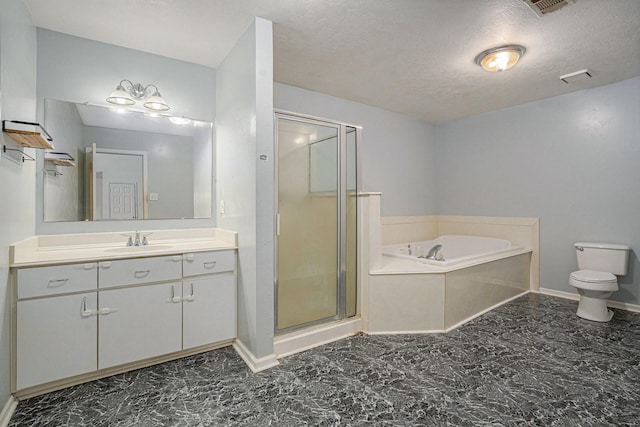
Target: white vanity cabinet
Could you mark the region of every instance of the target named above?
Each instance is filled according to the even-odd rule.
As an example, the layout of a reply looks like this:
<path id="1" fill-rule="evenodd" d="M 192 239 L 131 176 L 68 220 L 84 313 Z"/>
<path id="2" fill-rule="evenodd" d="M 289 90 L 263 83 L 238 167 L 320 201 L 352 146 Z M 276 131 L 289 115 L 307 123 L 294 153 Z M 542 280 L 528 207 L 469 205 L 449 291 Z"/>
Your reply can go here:
<path id="1" fill-rule="evenodd" d="M 141 256 L 125 259 L 103 259 L 93 263 L 44 266 L 14 267 L 14 331 L 15 352 L 13 356 L 13 391 L 20 398 L 83 382 L 130 369 L 172 359 L 229 344 L 236 336 L 236 298 L 235 249 L 226 249 L 158 256 Z"/>
<path id="2" fill-rule="evenodd" d="M 21 389 L 97 370 L 97 263 L 88 263 L 48 267 L 17 269 L 15 314 L 16 322 L 15 357 L 18 362 L 15 371 L 15 379 L 16 389 Z"/>

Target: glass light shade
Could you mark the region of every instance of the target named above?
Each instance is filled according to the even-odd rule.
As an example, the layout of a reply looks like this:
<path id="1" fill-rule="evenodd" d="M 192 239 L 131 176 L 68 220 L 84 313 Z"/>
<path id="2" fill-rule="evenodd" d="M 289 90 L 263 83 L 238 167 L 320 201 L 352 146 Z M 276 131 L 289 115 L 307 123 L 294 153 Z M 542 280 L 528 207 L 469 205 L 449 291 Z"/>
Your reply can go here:
<path id="1" fill-rule="evenodd" d="M 110 95 L 106 100 L 107 102 L 118 105 L 132 105 L 136 103 L 129 94 L 123 87 L 124 86 L 119 85 Z"/>
<path id="2" fill-rule="evenodd" d="M 517 45 L 509 45 L 486 50 L 475 57 L 475 62 L 488 72 L 500 72 L 512 68 L 524 54 L 526 50 L 524 47 Z"/>
<path id="3" fill-rule="evenodd" d="M 153 95 L 143 104 L 145 108 L 155 111 L 168 111 L 170 108 L 166 102 L 161 96 L 159 92 L 155 91 L 157 92 Z"/>

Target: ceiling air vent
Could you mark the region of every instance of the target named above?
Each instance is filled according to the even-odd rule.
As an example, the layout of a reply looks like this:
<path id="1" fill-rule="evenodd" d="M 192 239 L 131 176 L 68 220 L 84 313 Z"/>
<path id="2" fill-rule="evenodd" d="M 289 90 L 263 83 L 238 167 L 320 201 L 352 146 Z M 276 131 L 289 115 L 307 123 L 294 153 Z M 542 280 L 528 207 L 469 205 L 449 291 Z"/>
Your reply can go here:
<path id="1" fill-rule="evenodd" d="M 585 69 L 574 72 L 559 77 L 562 81 L 568 84 L 573 83 L 580 80 L 587 79 L 592 77 L 591 73 L 586 69 Z"/>
<path id="2" fill-rule="evenodd" d="M 575 0 L 523 0 L 537 15 L 541 17 L 549 13 L 557 10 L 571 3 L 575 3 Z"/>

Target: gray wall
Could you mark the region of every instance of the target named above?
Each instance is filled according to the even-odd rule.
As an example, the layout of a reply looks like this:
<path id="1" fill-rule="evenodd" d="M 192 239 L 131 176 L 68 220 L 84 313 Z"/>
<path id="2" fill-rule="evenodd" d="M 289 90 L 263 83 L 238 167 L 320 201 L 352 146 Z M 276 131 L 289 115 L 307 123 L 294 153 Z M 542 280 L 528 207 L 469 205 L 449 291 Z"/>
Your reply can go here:
<path id="1" fill-rule="evenodd" d="M 76 167 L 57 167 L 46 162 L 37 169 L 46 169 L 53 172 L 43 173 L 43 180 L 45 189 L 44 196 L 44 203 L 47 221 L 71 221 L 85 218 L 85 210 L 84 156 L 83 129 L 84 125 L 77 109 L 74 104 L 49 100 L 47 108 L 47 120 L 44 124 L 50 134 L 55 135 L 56 151 L 69 153 L 75 160 Z M 40 157 L 37 163 L 44 161 Z M 54 173 L 58 171 L 61 175 Z"/>
<path id="2" fill-rule="evenodd" d="M 598 241 L 627 243 L 634 247 L 629 274 L 619 279 L 620 291 L 613 294 L 612 299 L 640 305 L 640 266 L 637 255 L 640 249 L 640 77 L 613 84 L 560 96 L 471 117 L 437 127 L 438 214 L 540 217 L 541 287 L 570 292 L 574 290 L 567 283 L 570 272 L 578 268 L 572 243 L 580 241 Z"/>
<path id="3" fill-rule="evenodd" d="M 381 210 L 383 216 L 425 215 L 437 213 L 436 170 L 436 148 L 435 127 L 420 120 L 351 101 L 282 84 L 274 84 L 274 108 L 295 112 L 362 126 L 363 130 L 359 148 L 362 167 L 360 191 L 379 191 L 383 193 Z"/>
<path id="4" fill-rule="evenodd" d="M 218 226 L 238 232 L 238 339 L 259 359 L 273 354 L 274 318 L 274 270 L 273 259 L 274 209 L 273 116 L 272 73 L 273 67 L 272 22 L 256 18 L 221 64 L 217 76 L 217 116 L 216 120 L 217 160 L 217 197 L 225 202 L 224 214 L 218 210 Z M 267 160 L 260 160 L 259 155 L 265 155 Z"/>
<path id="5" fill-rule="evenodd" d="M 4 406 L 10 396 L 10 344 L 9 247 L 12 243 L 33 235 L 35 231 L 35 200 L 33 193 L 35 186 L 35 162 L 26 162 L 21 166 L 0 158 L 0 227 L 0 409 Z M 27 11 L 20 0 L 0 0 L 0 119 L 33 121 L 36 117 L 36 30 Z M 10 139 L 0 132 L 0 144 L 10 144 Z M 29 149 L 29 154 L 34 155 L 34 150 Z"/>
<path id="6" fill-rule="evenodd" d="M 98 148 L 143 151 L 147 152 L 148 172 L 147 188 L 149 193 L 158 193 L 158 201 L 148 201 L 148 213 L 150 218 L 170 218 L 193 217 L 194 190 L 193 161 L 194 137 L 171 135 L 89 126 L 85 126 L 83 130 L 84 141 L 86 145 L 96 144 Z"/>
<path id="7" fill-rule="evenodd" d="M 156 84 L 171 107 L 170 113 L 207 121 L 215 121 L 216 71 L 212 68 L 72 36 L 39 28 L 37 32 L 37 93 L 39 118 L 43 117 L 43 102 L 45 98 L 79 103 L 86 102 L 105 105 L 105 99 L 122 79 L 129 79 L 135 83 Z M 215 227 L 215 215 L 212 219 L 128 221 L 72 222 L 43 223 L 42 197 L 42 173 L 38 170 L 36 224 L 37 234 L 44 234 L 176 228 Z M 215 165 L 215 149 L 211 153 Z M 210 198 L 215 205 L 215 193 Z"/>

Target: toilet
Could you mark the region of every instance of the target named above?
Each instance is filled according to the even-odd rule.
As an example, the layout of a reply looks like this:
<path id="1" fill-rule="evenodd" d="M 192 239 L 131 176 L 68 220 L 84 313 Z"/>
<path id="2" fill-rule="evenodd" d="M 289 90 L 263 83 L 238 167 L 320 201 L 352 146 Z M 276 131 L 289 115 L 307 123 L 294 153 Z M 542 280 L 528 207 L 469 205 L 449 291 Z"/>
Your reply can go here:
<path id="1" fill-rule="evenodd" d="M 607 309 L 606 302 L 613 292 L 619 290 L 616 275 L 622 276 L 627 273 L 628 261 L 628 254 L 631 248 L 626 245 L 606 243 L 579 242 L 574 244 L 576 252 L 579 270 L 570 273 L 569 284 L 575 287 L 580 295 L 577 312 L 579 317 L 593 321 L 607 322 L 613 317 L 613 312 Z"/>

